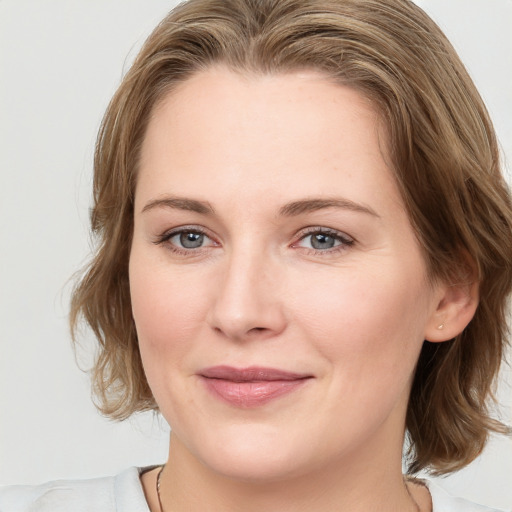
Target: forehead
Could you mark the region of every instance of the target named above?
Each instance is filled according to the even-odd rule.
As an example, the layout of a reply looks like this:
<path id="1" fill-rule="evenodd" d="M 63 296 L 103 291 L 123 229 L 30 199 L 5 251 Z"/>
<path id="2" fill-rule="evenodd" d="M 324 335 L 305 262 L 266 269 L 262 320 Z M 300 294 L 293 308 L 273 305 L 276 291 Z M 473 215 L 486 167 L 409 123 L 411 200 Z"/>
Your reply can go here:
<path id="1" fill-rule="evenodd" d="M 267 133 L 269 143 L 273 134 L 279 131 L 283 134 L 295 131 L 296 136 L 307 133 L 309 137 L 325 129 L 335 116 L 342 122 L 350 122 L 363 116 L 383 135 L 386 131 L 373 103 L 359 91 L 337 83 L 330 77 L 320 72 L 308 70 L 275 74 L 247 74 L 232 71 L 222 66 L 214 66 L 205 71 L 195 73 L 186 80 L 175 85 L 173 89 L 161 98 L 153 109 L 146 137 L 151 135 L 151 125 L 158 124 L 162 128 L 164 119 L 167 128 L 180 124 L 180 129 L 188 130 L 187 136 L 195 135 L 199 136 L 211 130 L 210 123 L 216 123 L 220 135 L 230 135 L 239 137 Z M 338 125 L 336 130 L 339 134 L 342 127 Z M 241 127 L 245 128 L 244 132 L 238 131 Z M 337 142 L 344 142 L 341 136 Z M 228 132 L 235 128 L 236 132 Z"/>
<path id="2" fill-rule="evenodd" d="M 381 195 L 384 188 L 397 199 L 386 150 L 386 132 L 377 111 L 369 100 L 356 90 L 336 84 L 320 73 L 308 71 L 285 74 L 257 76 L 240 74 L 219 67 L 195 74 L 166 95 L 153 110 L 142 147 L 140 171 L 136 197 L 173 192 L 177 187 L 179 194 L 206 193 L 211 196 L 220 190 L 236 198 L 249 189 L 262 193 L 285 196 L 293 193 L 305 195 L 313 188 L 316 195 L 330 195 L 334 187 L 351 193 L 357 201 L 360 187 L 367 180 L 377 186 L 366 194 L 365 200 L 371 200 L 373 194 Z"/>

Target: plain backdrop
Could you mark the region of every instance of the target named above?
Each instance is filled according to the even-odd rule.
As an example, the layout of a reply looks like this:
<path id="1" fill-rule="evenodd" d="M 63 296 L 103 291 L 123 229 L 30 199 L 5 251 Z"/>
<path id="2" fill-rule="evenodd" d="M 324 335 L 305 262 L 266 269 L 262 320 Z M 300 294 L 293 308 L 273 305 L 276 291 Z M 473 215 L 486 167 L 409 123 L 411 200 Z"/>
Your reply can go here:
<path id="1" fill-rule="evenodd" d="M 88 376 L 76 366 L 67 325 L 69 278 L 89 257 L 88 212 L 90 201 L 92 156 L 95 137 L 105 107 L 144 39 L 175 2 L 166 0 L 0 0 L 0 431 L 0 484 L 35 483 L 58 478 L 79 478 L 113 474 L 129 466 L 160 463 L 166 459 L 169 429 L 163 420 L 148 414 L 117 424 L 101 417 L 91 403 Z M 417 0 L 420 5 L 441 25 L 460 53 L 481 92 L 492 115 L 506 157 L 512 158 L 512 0 Z M 468 468 L 439 482 L 454 493 L 491 505 L 512 510 L 512 439 L 493 439 L 483 455 Z M 501 417 L 512 424 L 512 391 L 510 371 L 503 371 L 500 385 Z M 87 364 L 87 350 L 79 355 L 83 364 Z"/>

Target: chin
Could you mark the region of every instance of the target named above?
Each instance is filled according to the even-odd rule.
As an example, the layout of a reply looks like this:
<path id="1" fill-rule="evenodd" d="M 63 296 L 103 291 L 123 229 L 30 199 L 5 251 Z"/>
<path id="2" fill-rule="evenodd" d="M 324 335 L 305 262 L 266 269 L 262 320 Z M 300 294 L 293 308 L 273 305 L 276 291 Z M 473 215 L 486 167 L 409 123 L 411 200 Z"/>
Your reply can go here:
<path id="1" fill-rule="evenodd" d="M 252 451 L 248 453 L 241 452 L 225 454 L 222 459 L 217 459 L 210 462 L 210 468 L 217 473 L 228 479 L 255 484 L 269 484 L 298 477 L 301 475 L 300 469 L 297 465 L 297 461 L 288 456 L 272 457 L 267 455 L 263 457 L 259 456 L 254 458 Z"/>
<path id="2" fill-rule="evenodd" d="M 301 459 L 308 459 L 307 454 L 301 453 L 297 446 L 290 442 L 290 436 L 281 434 L 273 435 L 269 432 L 262 432 L 261 424 L 257 429 L 244 429 L 236 435 L 231 431 L 220 435 L 212 431 L 211 436 L 206 436 L 200 446 L 190 447 L 195 453 L 197 458 L 208 468 L 218 474 L 230 479 L 255 483 L 271 483 L 299 476 L 301 472 L 300 468 L 308 464 L 301 465 Z M 307 444 L 302 439 L 302 446 L 306 448 Z"/>

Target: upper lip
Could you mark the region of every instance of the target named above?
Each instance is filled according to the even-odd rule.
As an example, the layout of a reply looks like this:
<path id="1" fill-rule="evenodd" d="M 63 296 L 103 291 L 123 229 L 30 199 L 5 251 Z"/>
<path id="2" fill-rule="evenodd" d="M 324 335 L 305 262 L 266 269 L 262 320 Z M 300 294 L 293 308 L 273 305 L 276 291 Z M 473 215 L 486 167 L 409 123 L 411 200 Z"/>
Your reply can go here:
<path id="1" fill-rule="evenodd" d="M 312 377 L 312 375 L 300 373 L 291 372 L 279 369 L 264 367 L 254 366 L 243 368 L 237 368 L 224 365 L 202 369 L 199 373 L 202 376 L 207 378 L 225 380 L 236 382 L 272 381 L 297 380 Z"/>

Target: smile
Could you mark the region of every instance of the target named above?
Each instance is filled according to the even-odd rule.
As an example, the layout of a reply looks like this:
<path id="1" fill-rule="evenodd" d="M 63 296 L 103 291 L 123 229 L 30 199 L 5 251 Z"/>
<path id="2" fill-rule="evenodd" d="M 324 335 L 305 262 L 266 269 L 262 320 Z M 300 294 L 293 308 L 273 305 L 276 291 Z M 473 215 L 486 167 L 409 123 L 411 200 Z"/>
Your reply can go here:
<path id="1" fill-rule="evenodd" d="M 313 377 L 311 375 L 299 374 L 276 369 L 259 367 L 251 367 L 243 369 L 239 369 L 227 366 L 216 366 L 201 371 L 199 375 L 205 386 L 213 395 L 230 404 L 242 408 L 248 408 L 260 406 L 299 389 Z"/>

